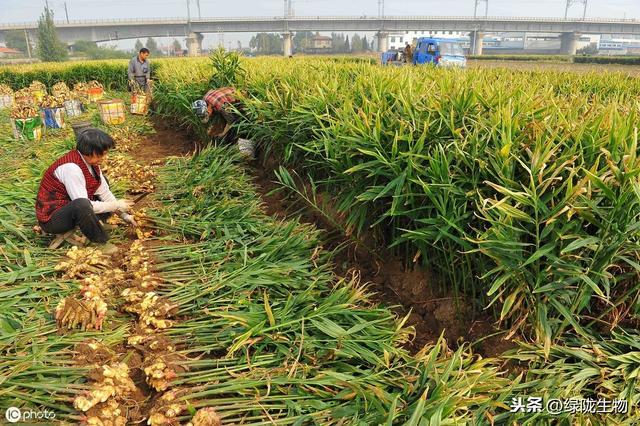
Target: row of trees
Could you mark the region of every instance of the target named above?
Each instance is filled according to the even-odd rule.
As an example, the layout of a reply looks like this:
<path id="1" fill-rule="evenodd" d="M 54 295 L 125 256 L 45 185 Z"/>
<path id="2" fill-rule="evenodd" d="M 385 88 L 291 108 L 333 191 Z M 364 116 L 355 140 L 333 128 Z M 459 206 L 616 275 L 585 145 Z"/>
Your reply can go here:
<path id="1" fill-rule="evenodd" d="M 144 46 L 139 39 L 137 39 L 134 48 L 134 52 L 138 52 L 141 48 L 145 47 L 149 50 L 152 57 L 162 56 L 165 54 L 159 47 L 155 39 L 151 37 L 148 37 Z M 174 53 L 183 52 L 183 48 L 180 42 L 175 38 L 170 47 L 169 51 Z"/>
<path id="2" fill-rule="evenodd" d="M 374 49 L 373 40 L 368 40 L 367 36 L 361 36 L 357 33 L 353 35 L 351 39 L 343 33 L 331 33 L 332 47 L 326 50 L 327 53 L 360 53 L 369 51 Z M 258 54 L 281 54 L 283 51 L 283 40 L 279 33 L 258 33 L 250 40 L 249 47 Z M 294 50 L 299 52 L 314 51 L 313 38 L 319 34 L 309 31 L 303 31 L 295 33 L 292 39 Z"/>
<path id="3" fill-rule="evenodd" d="M 36 52 L 38 57 L 43 61 L 51 61 L 58 62 L 68 59 L 68 50 L 66 46 L 57 35 L 53 19 L 53 11 L 46 6 L 38 22 Z M 331 33 L 332 47 L 324 50 L 328 53 L 359 53 L 373 50 L 373 40 L 369 41 L 366 36 L 362 37 L 356 33 L 350 40 L 348 35 L 341 33 Z M 99 47 L 96 42 L 80 41 L 75 43 L 72 49 L 76 53 L 84 55 L 91 59 L 107 59 L 128 57 L 129 53 L 120 51 L 109 47 Z M 250 48 L 260 54 L 278 54 L 283 52 L 283 41 L 280 35 L 275 33 L 259 33 L 251 39 L 249 44 Z M 22 31 L 8 31 L 5 36 L 6 46 L 26 53 L 31 49 L 27 42 L 27 35 Z M 319 34 L 306 31 L 296 33 L 293 38 L 293 46 L 296 51 L 302 52 L 314 50 L 313 38 Z M 134 52 L 138 52 L 143 46 L 148 48 L 152 56 L 158 57 L 164 54 L 154 39 L 149 37 L 144 46 L 139 39 L 135 44 Z M 182 46 L 178 40 L 174 40 L 171 46 L 173 52 L 183 52 Z"/>
<path id="4" fill-rule="evenodd" d="M 23 31 L 6 31 L 5 36 L 5 42 L 7 47 L 17 50 L 25 54 L 33 52 L 43 61 L 61 62 L 68 59 L 69 53 L 66 45 L 57 36 L 53 18 L 53 11 L 46 6 L 38 22 L 36 48 L 32 46 L 34 40 L 28 40 L 28 35 Z M 74 54 L 82 55 L 92 59 L 112 59 L 129 57 L 131 53 L 118 50 L 112 47 L 102 47 L 91 41 L 78 41 L 71 47 Z M 146 46 L 153 56 L 164 56 L 155 39 L 149 37 L 146 42 Z M 171 46 L 174 52 L 182 52 L 182 46 L 178 40 L 174 40 Z M 135 46 L 135 52 L 139 51 L 144 45 L 137 39 Z"/>
<path id="5" fill-rule="evenodd" d="M 249 46 L 253 52 L 254 51 L 260 54 L 281 54 L 283 51 L 283 41 L 280 35 L 275 33 L 259 33 L 254 36 L 250 39 Z"/>

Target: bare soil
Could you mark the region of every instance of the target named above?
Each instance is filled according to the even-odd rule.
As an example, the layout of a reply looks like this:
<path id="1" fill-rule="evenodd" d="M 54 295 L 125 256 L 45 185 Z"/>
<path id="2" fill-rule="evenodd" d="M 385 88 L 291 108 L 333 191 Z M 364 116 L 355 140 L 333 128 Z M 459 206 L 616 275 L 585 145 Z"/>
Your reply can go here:
<path id="1" fill-rule="evenodd" d="M 334 250 L 333 262 L 336 274 L 343 276 L 352 271 L 359 273 L 362 281 L 367 282 L 375 293 L 375 302 L 390 306 L 399 317 L 408 316 L 407 325 L 415 327 L 415 339 L 407 346 L 409 350 L 417 352 L 426 344 L 435 343 L 442 333 L 451 347 L 455 347 L 464 342 L 474 343 L 474 350 L 484 356 L 498 356 L 514 346 L 511 342 L 503 340 L 501 331 L 495 327 L 493 318 L 483 312 L 475 312 L 470 308 L 473 304 L 463 298 L 456 298 L 450 294 L 441 294 L 435 287 L 436 281 L 429 271 L 418 267 L 408 268 L 399 260 L 378 247 L 375 254 L 356 245 L 333 226 L 341 220 L 335 210 L 328 209 L 333 216 L 330 220 L 309 208 L 302 210 L 300 218 L 304 222 L 313 224 L 321 229 L 326 240 L 325 250 Z M 168 156 L 190 154 L 199 149 L 199 142 L 170 124 L 157 120 L 153 122 L 157 133 L 145 136 L 138 147 L 130 153 L 141 165 L 162 163 Z M 280 165 L 273 159 L 266 161 L 260 159 L 253 164 L 254 183 L 264 202 L 264 209 L 266 214 L 282 218 L 289 217 L 292 210 L 299 211 L 300 204 L 282 192 L 271 194 L 271 191 L 280 187 L 275 181 L 273 171 Z M 365 236 L 365 244 L 370 247 L 376 247 L 371 236 Z M 149 207 L 152 197 L 141 200 L 140 205 Z M 329 196 L 321 196 L 323 201 L 330 200 Z"/>
<path id="2" fill-rule="evenodd" d="M 253 166 L 254 182 L 264 202 L 263 208 L 266 214 L 282 218 L 290 217 L 293 212 L 300 215 L 300 220 L 314 225 L 322 230 L 324 250 L 334 251 L 333 263 L 336 274 L 343 277 L 352 271 L 357 272 L 363 282 L 369 283 L 370 289 L 375 292 L 374 301 L 389 306 L 400 317 L 408 316 L 406 324 L 415 328 L 415 337 L 407 348 L 415 353 L 427 344 L 435 343 L 442 333 L 450 347 L 456 347 L 465 342 L 473 343 L 476 352 L 486 357 L 498 356 L 515 345 L 502 339 L 503 333 L 495 327 L 493 318 L 483 312 L 473 312 L 471 301 L 448 294 L 442 294 L 436 287 L 436 280 L 428 270 L 415 266 L 409 268 L 385 249 L 376 246 L 372 236 L 363 237 L 367 250 L 357 246 L 334 225 L 340 223 L 341 216 L 327 206 L 330 196 L 321 193 L 319 197 L 323 204 L 324 214 L 319 214 L 281 191 L 273 192 L 281 186 L 275 180 L 273 171 L 278 165 L 274 159 L 259 159 Z M 334 215 L 329 221 L 324 215 L 328 212 Z"/>
<path id="3" fill-rule="evenodd" d="M 153 119 L 153 123 L 156 130 L 156 133 L 145 136 L 137 148 L 130 153 L 141 165 L 148 165 L 158 160 L 163 160 L 170 156 L 185 155 L 192 153 L 196 145 L 196 140 L 191 138 L 183 131 L 178 130 L 176 127 L 158 119 Z"/>
<path id="4" fill-rule="evenodd" d="M 147 345 L 136 345 L 132 348 L 118 347 L 115 351 L 119 360 L 124 360 L 129 367 L 130 376 L 137 388 L 126 408 L 129 421 L 139 424 L 149 417 L 156 400 L 162 393 L 157 392 L 148 385 L 145 374 L 143 370 L 151 355 L 156 355 L 166 352 L 167 360 L 176 362 L 176 371 L 180 370 L 179 361 L 171 358 L 174 354 L 167 352 L 170 342 L 158 333 L 152 348 Z M 184 133 L 171 126 L 155 119 L 153 123 L 157 133 L 146 135 L 128 152 L 138 164 L 145 166 L 163 164 L 168 157 L 187 155 L 192 153 L 197 144 Z M 132 242 L 129 240 L 119 245 L 119 253 L 115 258 L 121 266 L 124 260 L 124 256 Z M 148 196 L 136 204 L 136 209 L 145 208 L 153 208 L 155 202 L 152 196 Z M 93 353 L 100 359 L 91 361 L 97 361 L 107 357 L 108 353 Z M 130 233 L 131 240 L 135 239 L 135 233 Z M 88 354 L 80 352 L 87 358 Z M 149 245 L 146 241 L 144 245 Z"/>

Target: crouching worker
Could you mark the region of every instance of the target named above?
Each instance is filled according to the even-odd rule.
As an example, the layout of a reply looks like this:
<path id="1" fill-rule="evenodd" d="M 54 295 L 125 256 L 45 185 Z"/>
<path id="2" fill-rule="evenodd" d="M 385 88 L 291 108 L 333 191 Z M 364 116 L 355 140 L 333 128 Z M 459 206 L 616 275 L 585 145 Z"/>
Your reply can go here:
<path id="1" fill-rule="evenodd" d="M 222 88 L 209 90 L 205 95 L 203 99 L 193 102 L 192 109 L 198 118 L 204 123 L 212 123 L 209 127 L 207 132 L 210 137 L 216 138 L 226 144 L 238 144 L 238 147 L 242 153 L 252 159 L 255 157 L 255 148 L 252 142 L 244 139 L 238 139 L 238 135 L 236 129 L 233 125 L 238 121 L 239 117 L 235 111 L 243 107 L 236 97 L 236 90 L 231 87 L 224 87 Z"/>
<path id="2" fill-rule="evenodd" d="M 76 149 L 70 151 L 54 162 L 45 172 L 41 182 L 36 201 L 36 216 L 42 231 L 53 234 L 62 234 L 73 232 L 77 226 L 91 242 L 101 244 L 100 249 L 108 255 L 118 250 L 113 244 L 106 244 L 109 237 L 99 220 L 106 220 L 112 213 L 117 212 L 123 220 L 133 226 L 137 226 L 133 217 L 125 212 L 131 208 L 132 203 L 127 200 L 117 200 L 110 190 L 108 183 L 100 169 L 100 165 L 104 160 L 109 149 L 115 146 L 114 140 L 106 133 L 96 128 L 90 128 L 83 131 L 78 135 Z"/>
<path id="3" fill-rule="evenodd" d="M 235 143 L 235 132 L 231 131 L 232 126 L 238 119 L 237 115 L 233 112 L 232 108 L 239 105 L 236 95 L 235 89 L 231 87 L 224 87 L 222 88 L 209 90 L 202 100 L 197 100 L 192 104 L 192 108 L 199 119 L 204 123 L 208 123 L 214 119 L 218 119 L 222 124 L 218 130 L 214 125 L 209 126 L 208 133 L 210 137 L 220 137 L 226 142 L 231 143 Z"/>

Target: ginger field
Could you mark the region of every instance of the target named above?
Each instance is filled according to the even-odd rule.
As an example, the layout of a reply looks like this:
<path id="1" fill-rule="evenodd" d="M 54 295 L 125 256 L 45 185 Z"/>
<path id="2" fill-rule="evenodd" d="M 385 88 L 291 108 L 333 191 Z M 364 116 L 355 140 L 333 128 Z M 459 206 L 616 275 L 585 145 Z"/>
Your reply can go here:
<path id="1" fill-rule="evenodd" d="M 126 115 L 124 124 L 103 124 L 94 103 L 61 129 L 47 129 L 41 141 L 15 140 L 11 128 L 12 108 L 0 109 L 0 236 L 3 241 L 0 255 L 0 407 L 56 414 L 38 422 L 58 424 L 245 425 L 452 425 L 637 424 L 640 420 L 639 260 L 640 168 L 637 146 L 640 80 L 623 73 L 574 73 L 557 70 L 383 68 L 368 61 L 343 58 L 246 59 L 218 51 L 209 58 L 154 61 L 154 99 L 149 116 Z M 86 119 L 115 137 L 117 147 L 108 155 L 105 172 L 117 197 L 149 194 L 133 209 L 140 226 L 136 231 L 113 219 L 110 233 L 119 253 L 109 256 L 92 246 L 47 248 L 53 237 L 35 231 L 35 195 L 45 168 L 76 143 L 69 123 Z M 0 81 L 6 92 L 23 91 L 39 80 L 50 94 L 94 80 L 104 86 L 106 98 L 127 99 L 125 61 L 98 61 L 79 64 L 45 64 L 0 68 Z M 210 88 L 229 85 L 241 90 L 239 136 L 257 141 L 261 158 L 250 164 L 234 148 L 211 141 L 189 106 Z M 262 187 L 279 189 L 276 198 Z M 487 327 L 471 332 L 480 321 Z"/>

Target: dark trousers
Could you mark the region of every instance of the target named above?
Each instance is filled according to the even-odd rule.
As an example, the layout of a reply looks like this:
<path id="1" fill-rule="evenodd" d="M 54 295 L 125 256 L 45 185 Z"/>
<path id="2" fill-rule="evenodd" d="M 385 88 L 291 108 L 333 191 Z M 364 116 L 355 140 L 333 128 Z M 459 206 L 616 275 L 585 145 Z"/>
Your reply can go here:
<path id="1" fill-rule="evenodd" d="M 79 198 L 69 203 L 55 211 L 48 222 L 39 224 L 44 232 L 55 234 L 63 234 L 73 229 L 77 226 L 81 231 L 90 241 L 98 243 L 106 243 L 110 237 L 99 222 L 99 220 L 107 220 L 111 215 L 111 213 L 95 214 L 91 202 L 85 198 Z"/>
<path id="2" fill-rule="evenodd" d="M 237 129 L 232 125 L 237 122 L 239 117 L 232 111 L 228 111 L 223 108 L 219 111 L 221 115 L 227 123 L 233 126 L 228 132 L 221 140 L 222 143 L 228 145 L 232 144 L 236 142 L 238 138 Z"/>

